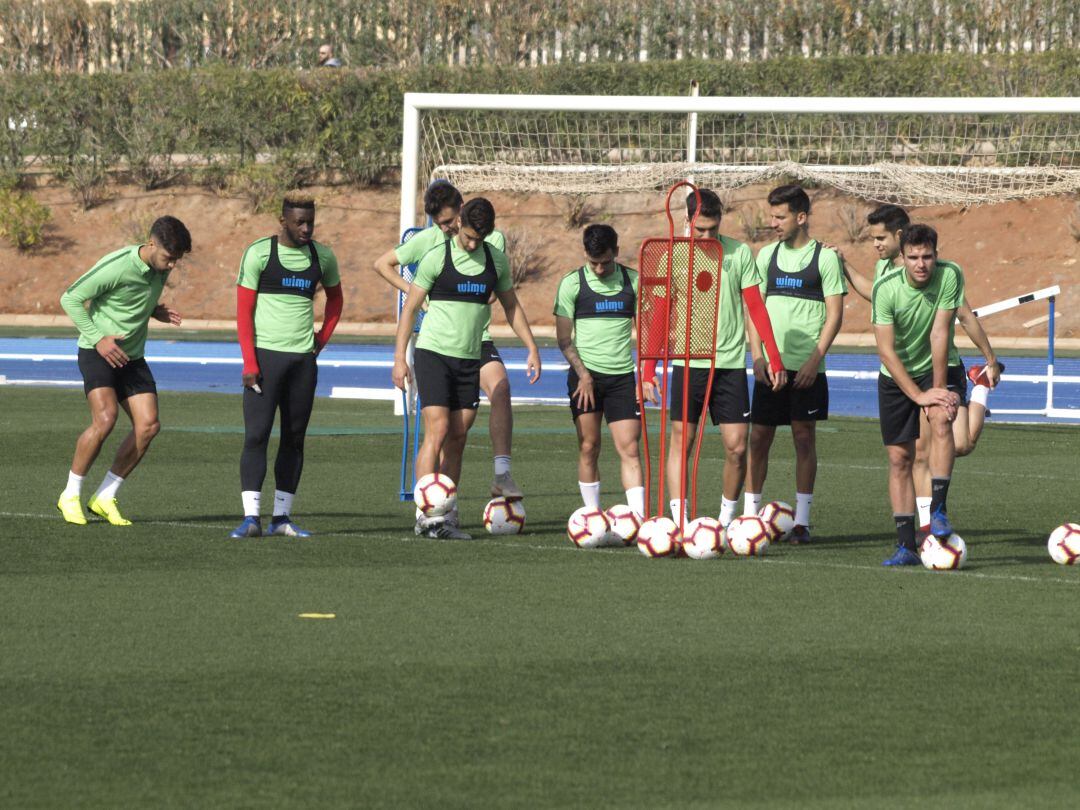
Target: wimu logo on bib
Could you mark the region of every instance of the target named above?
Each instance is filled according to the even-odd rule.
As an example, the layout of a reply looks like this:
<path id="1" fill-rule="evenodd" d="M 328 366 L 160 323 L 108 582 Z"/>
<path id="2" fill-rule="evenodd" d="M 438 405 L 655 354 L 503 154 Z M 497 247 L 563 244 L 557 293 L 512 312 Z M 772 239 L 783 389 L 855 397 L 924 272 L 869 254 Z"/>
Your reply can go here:
<path id="1" fill-rule="evenodd" d="M 487 285 L 475 282 L 460 282 L 456 285 L 457 293 L 469 295 L 486 295 L 488 291 Z"/>
<path id="2" fill-rule="evenodd" d="M 626 309 L 626 302 L 622 300 L 615 300 L 611 301 L 599 301 L 595 302 L 595 312 L 624 312 Z"/>
<path id="3" fill-rule="evenodd" d="M 282 287 L 287 288 L 292 288 L 300 290 L 307 290 L 311 288 L 313 284 L 312 280 L 300 277 L 283 277 L 280 282 Z"/>
<path id="4" fill-rule="evenodd" d="M 782 276 L 775 279 L 775 287 L 779 288 L 798 289 L 804 287 L 804 281 L 802 278 L 792 277 L 784 277 Z"/>

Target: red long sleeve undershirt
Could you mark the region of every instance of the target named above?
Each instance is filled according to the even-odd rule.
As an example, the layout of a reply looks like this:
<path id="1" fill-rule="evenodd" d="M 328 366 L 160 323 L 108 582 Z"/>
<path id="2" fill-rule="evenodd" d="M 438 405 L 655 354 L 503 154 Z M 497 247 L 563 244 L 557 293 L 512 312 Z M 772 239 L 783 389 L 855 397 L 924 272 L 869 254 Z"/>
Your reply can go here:
<path id="1" fill-rule="evenodd" d="M 316 341 L 320 350 L 329 342 L 339 320 L 343 309 L 343 296 L 340 284 L 324 288 L 327 300 L 325 307 L 322 327 L 316 335 Z"/>
<path id="2" fill-rule="evenodd" d="M 237 333 L 243 360 L 243 374 L 260 373 L 255 351 L 254 315 L 258 294 L 256 290 L 237 285 Z M 324 288 L 327 298 L 322 327 L 316 335 L 315 339 L 320 350 L 328 343 L 339 321 L 343 308 L 343 296 L 340 284 Z"/>

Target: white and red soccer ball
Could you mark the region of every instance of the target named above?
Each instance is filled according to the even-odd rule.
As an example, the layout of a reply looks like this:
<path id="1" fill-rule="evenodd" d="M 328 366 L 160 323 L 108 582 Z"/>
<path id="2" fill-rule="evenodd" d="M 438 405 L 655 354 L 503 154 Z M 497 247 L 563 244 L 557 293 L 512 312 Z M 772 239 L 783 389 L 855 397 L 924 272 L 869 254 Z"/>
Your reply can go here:
<path id="1" fill-rule="evenodd" d="M 725 549 L 726 538 L 724 529 L 716 518 L 709 517 L 700 517 L 686 524 L 683 529 L 682 550 L 686 556 L 696 560 L 712 559 L 720 556 Z"/>
<path id="2" fill-rule="evenodd" d="M 1064 565 L 1076 565 L 1080 559 L 1080 524 L 1074 523 L 1066 523 L 1054 530 L 1048 538 L 1048 550 L 1051 557 L 1056 563 Z"/>
<path id="3" fill-rule="evenodd" d="M 626 504 L 618 504 L 606 510 L 605 515 L 608 521 L 610 534 L 627 546 L 635 544 L 642 521 L 641 516 Z"/>
<path id="4" fill-rule="evenodd" d="M 770 533 L 770 542 L 781 542 L 789 539 L 795 525 L 795 516 L 794 509 L 787 503 L 780 501 L 771 501 L 763 506 L 759 512 L 759 516 L 764 522 Z"/>
<path id="5" fill-rule="evenodd" d="M 763 519 L 758 516 L 742 516 L 734 518 L 726 529 L 727 548 L 735 555 L 742 557 L 763 556 L 766 552 L 770 543 L 770 530 Z"/>
<path id="6" fill-rule="evenodd" d="M 583 506 L 571 514 L 567 524 L 567 536 L 578 548 L 596 548 L 609 544 L 610 540 L 609 532 L 610 528 L 605 512 L 595 507 Z"/>
<path id="7" fill-rule="evenodd" d="M 519 499 L 509 500 L 504 497 L 496 497 L 488 502 L 484 510 L 482 520 L 485 528 L 491 535 L 508 535 L 521 533 L 524 529 L 526 518 L 526 514 L 523 502 Z"/>
<path id="8" fill-rule="evenodd" d="M 967 557 L 966 543 L 958 534 L 953 533 L 946 539 L 941 539 L 931 534 L 922 541 L 919 551 L 920 558 L 924 567 L 931 570 L 957 570 L 964 567 Z"/>
<path id="9" fill-rule="evenodd" d="M 439 517 L 453 511 L 456 505 L 457 494 L 456 485 L 448 476 L 438 473 L 431 473 L 421 477 L 417 482 L 414 491 L 414 501 L 417 508 L 428 518 Z"/>
<path id="10" fill-rule="evenodd" d="M 667 517 L 659 516 L 643 521 L 637 535 L 636 543 L 639 551 L 647 557 L 654 558 L 678 555 L 680 550 L 681 540 L 679 527 L 673 520 Z"/>

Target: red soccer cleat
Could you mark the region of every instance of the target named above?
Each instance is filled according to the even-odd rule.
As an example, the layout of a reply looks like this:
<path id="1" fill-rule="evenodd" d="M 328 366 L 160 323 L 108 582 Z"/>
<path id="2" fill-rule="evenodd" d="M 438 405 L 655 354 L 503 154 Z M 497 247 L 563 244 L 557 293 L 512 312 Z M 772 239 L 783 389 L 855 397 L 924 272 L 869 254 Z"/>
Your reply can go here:
<path id="1" fill-rule="evenodd" d="M 981 385 L 989 387 L 989 380 L 986 374 L 986 368 L 985 364 L 981 364 L 970 367 L 966 375 L 973 385 Z M 1005 366 L 1003 363 L 997 362 L 999 372 L 999 376 L 1005 372 Z"/>

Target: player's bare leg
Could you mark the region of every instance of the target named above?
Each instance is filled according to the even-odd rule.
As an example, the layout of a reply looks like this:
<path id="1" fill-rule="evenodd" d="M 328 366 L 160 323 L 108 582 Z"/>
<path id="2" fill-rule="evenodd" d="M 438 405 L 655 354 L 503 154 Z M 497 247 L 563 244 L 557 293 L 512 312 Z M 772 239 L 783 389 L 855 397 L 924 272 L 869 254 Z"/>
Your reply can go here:
<path id="1" fill-rule="evenodd" d="M 641 431 L 641 423 L 636 419 L 623 419 L 608 425 L 620 460 L 621 483 L 624 489 L 628 491 L 632 489 L 643 487 L 643 476 L 639 450 L 639 446 Z"/>
<path id="2" fill-rule="evenodd" d="M 447 422 L 447 428 L 443 444 L 444 473 L 448 475 L 450 479 L 460 486 L 460 479 L 462 467 L 462 460 L 468 432 L 475 420 L 478 412 L 474 409 L 463 409 L 448 411 Z"/>
<path id="3" fill-rule="evenodd" d="M 579 448 L 578 465 L 577 469 L 579 488 L 584 505 L 600 509 L 599 494 L 600 489 L 598 464 L 601 445 L 601 428 L 602 412 L 582 413 L 575 419 Z"/>
<path id="4" fill-rule="evenodd" d="M 775 435 L 776 426 L 753 424 L 750 429 L 747 465 L 746 488 L 744 515 L 756 515 L 759 511 L 761 498 L 768 471 L 769 456 Z"/>
<path id="5" fill-rule="evenodd" d="M 680 502 L 680 473 L 682 469 L 682 445 L 684 432 L 688 451 L 694 444 L 698 426 L 694 423 L 685 423 L 681 421 L 672 421 L 665 469 L 668 495 L 672 518 L 677 524 L 680 520 L 679 510 L 683 511 L 685 519 L 689 520 L 692 516 L 687 515 L 688 505 Z M 687 465 L 686 469 L 687 483 L 687 494 L 689 494 L 691 471 Z"/>
<path id="6" fill-rule="evenodd" d="M 959 407 L 953 430 L 956 456 L 961 457 L 969 455 L 975 448 L 985 424 L 987 409 L 984 404 L 970 403 L 968 405 Z"/>
<path id="7" fill-rule="evenodd" d="M 898 536 L 898 547 L 895 554 L 883 563 L 887 566 L 901 566 L 918 565 L 919 561 L 916 540 L 915 515 L 915 488 L 912 476 L 915 454 L 915 442 L 911 441 L 903 444 L 886 446 L 889 464 L 889 496 Z"/>
<path id="8" fill-rule="evenodd" d="M 795 469 L 796 488 L 795 527 L 790 538 L 792 543 L 808 543 L 811 539 L 809 528 L 810 520 L 810 512 L 816 478 L 817 465 L 816 442 L 816 421 L 793 420 L 791 424 L 792 435 L 796 458 Z"/>
<path id="9" fill-rule="evenodd" d="M 132 395 L 119 403 L 131 421 L 132 429 L 118 447 L 112 466 L 98 489 L 88 502 L 89 509 L 114 525 L 122 526 L 131 524 L 120 514 L 117 502 L 117 494 L 124 480 L 133 471 L 147 451 L 151 442 L 160 430 L 157 395 L 149 392 Z"/>
<path id="10" fill-rule="evenodd" d="M 87 393 L 87 401 L 91 415 L 91 423 L 78 438 L 66 488 L 59 497 L 57 505 L 65 521 L 77 525 L 85 525 L 87 521 L 81 504 L 81 491 L 83 480 L 100 452 L 101 448 L 115 426 L 119 408 L 115 390 L 109 387 L 98 387 Z"/>
<path id="11" fill-rule="evenodd" d="M 947 500 L 948 490 L 955 459 L 955 448 L 951 415 L 942 407 L 936 406 L 928 409 L 927 415 L 931 430 L 929 465 L 931 477 L 931 533 L 939 537 L 948 537 L 953 531 L 947 516 Z"/>
<path id="12" fill-rule="evenodd" d="M 421 412 L 424 430 L 423 438 L 415 460 L 416 475 L 418 479 L 426 475 L 438 471 L 449 476 L 449 472 L 445 465 L 446 461 L 443 457 L 444 446 L 449 430 L 449 408 L 442 406 L 423 406 Z M 456 484 L 458 480 L 450 476 Z"/>
<path id="13" fill-rule="evenodd" d="M 720 431 L 725 453 L 725 461 L 723 475 L 723 495 L 721 511 L 719 518 L 720 523 L 726 527 L 735 516 L 739 497 L 747 475 L 748 463 L 747 459 L 750 425 L 746 423 L 720 423 Z"/>
<path id="14" fill-rule="evenodd" d="M 504 364 L 497 361 L 492 361 L 485 364 L 480 370 L 480 385 L 490 402 L 489 425 L 489 432 L 495 467 L 495 479 L 492 486 L 492 496 L 501 495 L 510 498 L 521 498 L 524 494 L 511 477 L 510 466 L 512 443 L 513 419 L 510 382 Z"/>

